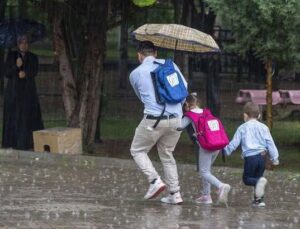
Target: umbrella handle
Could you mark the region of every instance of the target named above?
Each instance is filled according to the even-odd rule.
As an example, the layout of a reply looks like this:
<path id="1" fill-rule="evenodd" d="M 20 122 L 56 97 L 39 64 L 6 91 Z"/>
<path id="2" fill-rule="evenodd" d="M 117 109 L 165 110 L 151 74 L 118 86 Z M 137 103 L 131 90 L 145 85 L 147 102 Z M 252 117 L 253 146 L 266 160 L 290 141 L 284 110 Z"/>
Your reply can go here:
<path id="1" fill-rule="evenodd" d="M 173 60 L 175 60 L 175 55 L 177 47 L 178 41 L 177 39 L 176 39 L 174 51 L 173 56 Z"/>

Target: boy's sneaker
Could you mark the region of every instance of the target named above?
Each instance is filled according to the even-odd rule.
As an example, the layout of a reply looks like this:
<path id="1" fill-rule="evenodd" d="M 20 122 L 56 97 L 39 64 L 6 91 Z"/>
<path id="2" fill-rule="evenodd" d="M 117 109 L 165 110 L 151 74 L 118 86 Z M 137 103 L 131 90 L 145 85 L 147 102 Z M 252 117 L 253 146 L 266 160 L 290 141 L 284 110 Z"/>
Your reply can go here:
<path id="1" fill-rule="evenodd" d="M 169 204 L 181 204 L 183 201 L 181 197 L 180 192 L 178 192 L 171 194 L 171 192 L 168 196 L 161 198 L 161 202 Z"/>
<path id="2" fill-rule="evenodd" d="M 196 199 L 196 202 L 202 204 L 212 204 L 213 202 L 211 198 L 211 195 L 202 195 Z"/>
<path id="3" fill-rule="evenodd" d="M 263 177 L 261 177 L 257 182 L 255 189 L 255 195 L 257 199 L 258 197 L 258 199 L 264 196 L 265 188 L 265 187 L 267 183 L 267 179 Z"/>
<path id="4" fill-rule="evenodd" d="M 252 205 L 255 207 L 265 207 L 266 205 L 263 200 L 263 197 L 259 198 L 258 198 L 254 200 L 253 199 Z"/>
<path id="5" fill-rule="evenodd" d="M 227 206 L 228 198 L 228 194 L 231 188 L 229 184 L 224 184 L 219 190 L 218 201 L 221 203 L 225 203 Z"/>
<path id="6" fill-rule="evenodd" d="M 157 177 L 157 179 L 153 181 L 155 182 L 151 182 L 148 190 L 145 196 L 144 195 L 144 199 L 151 199 L 155 197 L 161 193 L 166 187 L 166 186 L 159 177 L 158 179 Z"/>

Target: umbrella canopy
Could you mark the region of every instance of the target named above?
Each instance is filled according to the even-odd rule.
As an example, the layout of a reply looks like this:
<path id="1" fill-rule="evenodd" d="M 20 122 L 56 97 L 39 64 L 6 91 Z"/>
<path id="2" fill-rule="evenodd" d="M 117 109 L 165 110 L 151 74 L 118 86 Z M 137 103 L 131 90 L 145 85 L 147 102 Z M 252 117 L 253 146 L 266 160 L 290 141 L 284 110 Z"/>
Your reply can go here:
<path id="1" fill-rule="evenodd" d="M 143 41 L 147 40 L 153 42 L 155 46 L 164 48 L 184 51 L 191 52 L 201 52 L 199 53 L 208 52 L 220 52 L 220 49 L 215 41 L 211 36 L 200 31 L 192 28 L 181 25 L 175 24 L 146 24 L 133 31 L 132 35 L 139 41 Z"/>
<path id="2" fill-rule="evenodd" d="M 22 35 L 27 35 L 29 38 L 30 42 L 34 42 L 40 40 L 44 37 L 45 33 L 45 26 L 42 24 L 35 21 L 30 20 L 26 19 L 10 19 L 0 23 L 0 46 L 8 48 L 8 47 L 12 47 L 17 45 L 17 38 Z"/>

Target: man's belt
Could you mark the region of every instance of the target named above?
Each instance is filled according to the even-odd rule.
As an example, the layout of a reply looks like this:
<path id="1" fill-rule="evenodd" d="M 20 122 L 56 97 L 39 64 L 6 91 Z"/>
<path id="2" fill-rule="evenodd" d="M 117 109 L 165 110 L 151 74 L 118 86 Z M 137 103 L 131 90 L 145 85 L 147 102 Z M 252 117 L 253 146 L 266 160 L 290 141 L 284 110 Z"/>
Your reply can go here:
<path id="1" fill-rule="evenodd" d="M 168 116 L 166 115 L 159 117 L 161 116 L 146 115 L 146 119 L 157 120 L 159 119 L 164 120 L 176 118 L 177 117 L 173 114 L 172 114 Z"/>

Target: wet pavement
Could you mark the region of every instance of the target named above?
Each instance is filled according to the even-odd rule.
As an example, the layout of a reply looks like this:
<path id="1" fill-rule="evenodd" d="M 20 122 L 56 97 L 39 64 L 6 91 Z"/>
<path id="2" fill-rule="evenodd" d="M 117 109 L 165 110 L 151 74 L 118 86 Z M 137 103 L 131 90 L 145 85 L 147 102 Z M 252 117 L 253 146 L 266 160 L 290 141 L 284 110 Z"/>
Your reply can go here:
<path id="1" fill-rule="evenodd" d="M 179 228 L 183 229 L 206 228 L 216 229 L 233 228 L 300 228 L 300 174 L 267 171 L 266 176 L 269 181 L 266 191 L 265 201 L 267 205 L 265 208 L 255 208 L 251 206 L 252 189 L 242 184 L 241 178 L 242 170 L 223 167 L 215 167 L 214 172 L 220 179 L 232 185 L 232 191 L 229 197 L 229 208 L 222 205 L 205 206 L 197 204 L 193 200 L 199 192 L 200 186 L 195 166 L 179 164 L 178 167 L 184 203 L 176 206 L 161 204 L 159 198 L 148 201 L 142 199 L 148 187 L 145 177 L 137 169 L 133 161 L 117 159 L 86 156 L 74 156 L 7 150 L 0 150 L 0 228 L 107 228 L 138 229 Z M 160 163 L 156 164 L 156 166 L 161 173 Z M 216 199 L 215 193 L 212 199 Z"/>

